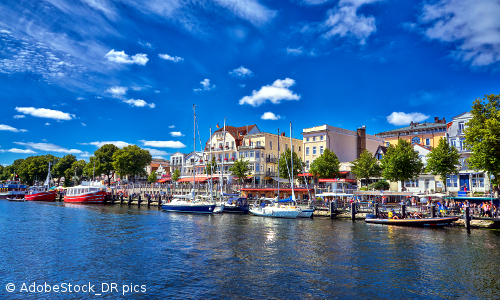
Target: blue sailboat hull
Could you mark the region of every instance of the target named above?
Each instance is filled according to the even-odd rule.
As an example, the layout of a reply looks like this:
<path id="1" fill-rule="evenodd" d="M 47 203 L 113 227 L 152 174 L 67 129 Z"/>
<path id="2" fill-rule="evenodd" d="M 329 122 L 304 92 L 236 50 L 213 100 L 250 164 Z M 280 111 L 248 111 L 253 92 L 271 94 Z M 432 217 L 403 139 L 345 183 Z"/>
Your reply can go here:
<path id="1" fill-rule="evenodd" d="M 214 210 L 216 205 L 214 204 L 188 205 L 182 205 L 162 204 L 162 209 L 169 212 L 190 213 L 211 214 Z"/>

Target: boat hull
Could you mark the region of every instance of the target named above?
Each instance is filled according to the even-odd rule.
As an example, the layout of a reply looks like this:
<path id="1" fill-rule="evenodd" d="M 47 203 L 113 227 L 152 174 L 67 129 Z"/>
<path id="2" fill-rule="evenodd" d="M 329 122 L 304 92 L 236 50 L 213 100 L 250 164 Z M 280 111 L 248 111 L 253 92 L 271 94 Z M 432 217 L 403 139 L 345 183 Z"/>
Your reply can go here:
<path id="1" fill-rule="evenodd" d="M 66 195 L 64 198 L 64 202 L 69 203 L 93 203 L 91 204 L 99 203 L 103 203 L 105 199 L 106 195 L 106 192 L 102 191 L 99 192 L 84 194 L 79 195 L 71 196 Z"/>
<path id="2" fill-rule="evenodd" d="M 25 195 L 25 200 L 28 201 L 44 201 L 51 202 L 55 201 L 55 200 L 57 196 L 57 192 L 55 191 L 49 191 L 47 192 L 42 192 L 29 195 Z"/>
<path id="3" fill-rule="evenodd" d="M 300 211 L 297 217 L 300 218 L 311 218 L 315 210 L 316 209 L 300 209 Z"/>
<path id="4" fill-rule="evenodd" d="M 188 204 L 190 203 L 184 204 L 171 204 L 167 203 L 162 205 L 162 210 L 169 212 L 188 213 L 207 214 L 211 214 L 213 213 L 216 206 L 215 204 Z"/>
<path id="5" fill-rule="evenodd" d="M 264 217 L 281 218 L 285 218 L 294 219 L 298 217 L 299 211 L 297 210 L 292 210 L 276 208 L 258 208 L 254 209 L 250 209 L 249 212 L 255 215 Z"/>
<path id="6" fill-rule="evenodd" d="M 434 218 L 412 219 L 365 219 L 365 222 L 375 224 L 393 225 L 398 226 L 421 227 L 442 227 L 450 225 L 452 222 L 457 221 L 460 217 L 444 217 L 440 218 Z"/>
<path id="7" fill-rule="evenodd" d="M 223 209 L 222 212 L 225 213 L 238 213 L 245 214 L 249 212 L 248 206 L 230 205 L 225 204 Z"/>

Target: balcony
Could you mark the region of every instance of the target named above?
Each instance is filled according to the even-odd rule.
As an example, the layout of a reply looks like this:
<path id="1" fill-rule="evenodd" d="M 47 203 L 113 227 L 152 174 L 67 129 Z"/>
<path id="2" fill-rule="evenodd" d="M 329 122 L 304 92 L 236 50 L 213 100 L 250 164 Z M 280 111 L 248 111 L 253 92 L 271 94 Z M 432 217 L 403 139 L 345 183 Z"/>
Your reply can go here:
<path id="1" fill-rule="evenodd" d="M 261 145 L 257 146 L 242 146 L 238 147 L 239 152 L 240 151 L 248 150 L 259 149 L 263 149 L 261 150 L 265 149 L 265 147 Z"/>
<path id="2" fill-rule="evenodd" d="M 271 157 L 273 158 L 269 157 L 266 157 L 266 163 L 276 163 L 278 162 L 277 158 Z"/>
<path id="3" fill-rule="evenodd" d="M 272 177 L 277 176 L 277 172 L 273 171 L 266 171 L 265 174 L 266 177 Z"/>

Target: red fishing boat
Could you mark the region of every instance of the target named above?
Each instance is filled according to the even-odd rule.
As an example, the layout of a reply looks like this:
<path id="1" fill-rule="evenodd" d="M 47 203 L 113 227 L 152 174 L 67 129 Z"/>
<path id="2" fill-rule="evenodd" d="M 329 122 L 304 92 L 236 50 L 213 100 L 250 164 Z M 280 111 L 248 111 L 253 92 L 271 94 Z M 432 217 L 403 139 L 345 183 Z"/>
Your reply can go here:
<path id="1" fill-rule="evenodd" d="M 105 199 L 106 195 L 106 186 L 105 186 L 98 182 L 94 182 L 88 183 L 83 181 L 82 184 L 77 186 L 67 188 L 66 194 L 64 198 L 64 202 L 71 203 L 103 203 Z"/>
<path id="2" fill-rule="evenodd" d="M 25 200 L 28 201 L 51 201 L 51 202 L 55 201 L 55 200 L 57 196 L 57 192 L 54 190 L 50 190 L 49 188 L 51 176 L 50 167 L 51 167 L 51 163 L 49 163 L 49 165 L 48 174 L 45 182 L 43 186 L 33 186 L 29 188 L 28 192 L 25 196 Z"/>

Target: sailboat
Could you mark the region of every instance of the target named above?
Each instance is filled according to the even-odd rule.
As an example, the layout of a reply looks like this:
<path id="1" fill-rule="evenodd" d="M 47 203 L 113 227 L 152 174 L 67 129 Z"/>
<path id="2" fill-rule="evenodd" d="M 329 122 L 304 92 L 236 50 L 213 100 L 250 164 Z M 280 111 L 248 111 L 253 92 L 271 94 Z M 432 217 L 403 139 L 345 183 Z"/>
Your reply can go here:
<path id="1" fill-rule="evenodd" d="M 163 199 L 162 208 L 165 211 L 172 212 L 189 213 L 212 214 L 216 206 L 216 204 L 212 202 L 200 201 L 196 199 L 195 194 L 195 166 L 193 163 L 193 188 L 190 194 L 186 195 L 175 196 L 171 202 L 167 202 Z M 196 154 L 196 116 L 195 109 L 196 105 L 193 105 L 194 123 L 194 141 L 193 145 L 194 149 L 194 157 Z M 196 158 L 192 161 L 196 162 Z"/>
<path id="2" fill-rule="evenodd" d="M 51 163 L 49 163 L 48 174 L 43 186 L 34 186 L 30 187 L 26 195 L 25 196 L 25 200 L 28 201 L 46 201 L 51 202 L 55 201 L 55 200 L 57 196 L 57 191 L 55 190 L 50 190 L 49 188 L 51 176 Z"/>

